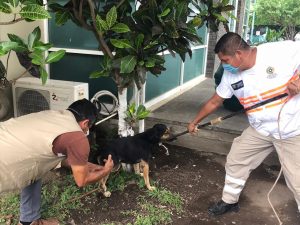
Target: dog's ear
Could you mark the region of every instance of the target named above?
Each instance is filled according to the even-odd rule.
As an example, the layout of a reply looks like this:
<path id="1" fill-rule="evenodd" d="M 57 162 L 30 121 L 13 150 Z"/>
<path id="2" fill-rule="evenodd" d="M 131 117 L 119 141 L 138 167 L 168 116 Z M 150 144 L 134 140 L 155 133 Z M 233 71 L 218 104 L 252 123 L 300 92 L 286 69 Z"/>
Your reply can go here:
<path id="1" fill-rule="evenodd" d="M 156 131 L 160 137 L 166 132 L 167 128 L 167 126 L 163 124 L 155 124 L 153 127 Z"/>
<path id="2" fill-rule="evenodd" d="M 159 142 L 162 136 L 165 132 L 167 129 L 167 127 L 163 124 L 155 124 L 152 128 L 148 130 L 148 137 L 151 142 Z"/>

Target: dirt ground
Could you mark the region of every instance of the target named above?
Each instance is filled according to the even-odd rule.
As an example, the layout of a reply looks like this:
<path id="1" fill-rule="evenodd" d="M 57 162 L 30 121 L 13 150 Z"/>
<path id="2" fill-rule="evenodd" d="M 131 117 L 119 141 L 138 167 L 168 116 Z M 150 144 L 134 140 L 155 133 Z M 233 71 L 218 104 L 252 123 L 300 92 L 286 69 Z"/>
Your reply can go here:
<path id="1" fill-rule="evenodd" d="M 151 171 L 150 175 L 152 180 L 156 181 L 160 186 L 164 187 L 173 192 L 179 193 L 184 200 L 182 213 L 178 215 L 174 214 L 172 218 L 172 225 L 227 225 L 231 224 L 250 225 L 272 225 L 279 224 L 270 207 L 267 201 L 267 193 L 272 186 L 278 173 L 278 168 L 269 168 L 265 166 L 261 166 L 252 173 L 247 183 L 240 200 L 240 204 L 241 210 L 237 213 L 230 213 L 223 216 L 213 217 L 208 215 L 207 208 L 213 203 L 220 199 L 223 187 L 225 171 L 224 170 L 225 156 L 207 153 L 203 153 L 180 147 L 172 146 L 168 146 L 170 152 L 169 156 L 165 155 L 164 151 L 162 150 L 155 154 L 150 167 Z M 90 225 L 102 224 L 106 221 L 116 224 L 125 224 L 129 223 L 131 218 L 123 214 L 121 211 L 138 208 L 136 198 L 143 192 L 136 184 L 131 184 L 122 191 L 113 192 L 110 198 L 99 197 L 90 202 L 86 202 L 84 205 L 90 209 L 90 213 L 86 214 L 81 214 L 76 211 L 72 213 L 72 218 L 75 224 Z M 278 184 L 272 194 L 271 199 L 284 225 L 293 225 L 300 224 L 300 216 L 297 211 L 297 207 L 292 195 L 285 185 L 284 179 L 280 179 Z"/>

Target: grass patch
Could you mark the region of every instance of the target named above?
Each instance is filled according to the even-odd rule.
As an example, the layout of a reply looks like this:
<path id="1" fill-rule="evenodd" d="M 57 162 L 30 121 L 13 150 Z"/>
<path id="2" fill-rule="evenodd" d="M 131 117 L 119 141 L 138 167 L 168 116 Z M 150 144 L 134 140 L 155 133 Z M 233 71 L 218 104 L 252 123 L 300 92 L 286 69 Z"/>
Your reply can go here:
<path id="1" fill-rule="evenodd" d="M 46 218 L 53 217 L 57 218 L 62 222 L 66 220 L 69 216 L 72 210 L 78 210 L 88 214 L 88 209 L 86 209 L 80 199 L 76 199 L 84 194 L 98 187 L 97 184 L 92 185 L 88 185 L 87 187 L 82 188 L 78 188 L 75 183 L 72 175 L 70 174 L 58 180 L 54 180 L 50 182 L 43 186 L 42 191 L 42 217 Z M 97 192 L 93 192 L 89 197 L 95 196 Z"/>
<path id="2" fill-rule="evenodd" d="M 18 194 L 12 193 L 8 193 L 6 194 L 2 194 L 0 197 L 0 224 L 6 224 L 10 218 L 5 218 L 10 215 L 14 216 L 13 217 L 12 220 L 16 220 L 15 223 L 16 225 L 18 221 L 18 219 L 16 218 L 19 213 L 19 204 L 20 198 Z"/>
<path id="3" fill-rule="evenodd" d="M 131 182 L 133 182 L 139 186 L 140 188 L 144 186 L 144 179 L 140 176 L 134 173 L 129 173 L 124 171 L 120 169 L 118 172 L 110 174 L 109 178 L 107 182 L 107 187 L 111 192 L 118 191 L 124 191 L 124 190 L 128 185 Z"/>
<path id="4" fill-rule="evenodd" d="M 175 208 L 177 212 L 181 212 L 182 210 L 182 200 L 179 194 L 177 193 L 173 193 L 170 191 L 164 188 L 160 188 L 162 189 L 157 189 L 151 192 L 149 191 L 147 192 L 149 197 L 154 198 L 152 199 L 157 199 L 161 204 L 165 205 L 169 205 Z"/>
<path id="5" fill-rule="evenodd" d="M 79 189 L 76 185 L 73 179 L 73 175 L 63 175 L 59 179 L 53 180 L 43 185 L 42 190 L 42 205 L 41 209 L 42 217 L 46 218 L 50 217 L 54 217 L 58 219 L 62 222 L 66 220 L 69 217 L 71 210 L 79 210 L 87 213 L 86 209 L 82 207 L 83 205 L 80 200 L 80 199 L 69 202 L 69 200 L 76 198 L 87 192 L 97 188 L 97 185 L 90 185 L 85 188 Z M 9 193 L 0 196 L 0 224 L 4 224 L 7 222 L 3 217 L 1 220 L 1 216 L 13 215 L 12 224 L 18 224 L 19 215 L 20 197 L 19 193 Z M 92 193 L 91 196 L 95 195 L 97 193 Z"/>
<path id="6" fill-rule="evenodd" d="M 132 225 L 147 225 L 166 224 L 170 224 L 173 222 L 172 219 L 173 212 L 178 213 L 182 212 L 182 199 L 179 194 L 170 192 L 164 188 L 158 188 L 153 191 L 147 191 L 147 196 L 140 196 L 138 201 L 139 209 L 137 210 L 133 210 L 122 212 L 126 215 L 130 215 L 134 217 L 134 221 Z"/>
<path id="7" fill-rule="evenodd" d="M 42 217 L 46 218 L 50 217 L 54 217 L 60 220 L 62 224 L 67 221 L 70 215 L 72 210 L 80 211 L 85 214 L 89 214 L 89 209 L 84 206 L 82 199 L 78 199 L 70 202 L 71 199 L 75 199 L 92 190 L 93 190 L 99 186 L 97 184 L 91 185 L 81 189 L 77 187 L 71 174 L 67 174 L 59 177 L 58 179 L 54 179 L 43 185 L 42 192 Z M 180 213 L 182 210 L 182 200 L 179 194 L 170 191 L 164 188 L 158 188 L 153 191 L 146 191 L 137 198 L 137 210 L 131 210 L 120 213 L 133 217 L 132 222 L 125 225 L 144 225 L 167 224 L 172 224 L 172 215 L 175 213 Z M 124 191 L 128 184 L 133 182 L 138 185 L 138 187 L 145 191 L 145 185 L 142 177 L 133 173 L 128 173 L 120 170 L 119 172 L 110 175 L 107 185 L 112 192 L 117 191 Z M 1 220 L 1 216 L 13 215 L 14 216 L 11 224 L 17 224 L 19 212 L 19 194 L 11 193 L 0 196 L 0 224 L 6 224 L 7 219 L 3 218 Z M 97 191 L 83 198 L 86 199 L 84 200 L 95 198 Z M 104 223 L 101 225 L 117 225 L 120 223 L 111 223 Z"/>

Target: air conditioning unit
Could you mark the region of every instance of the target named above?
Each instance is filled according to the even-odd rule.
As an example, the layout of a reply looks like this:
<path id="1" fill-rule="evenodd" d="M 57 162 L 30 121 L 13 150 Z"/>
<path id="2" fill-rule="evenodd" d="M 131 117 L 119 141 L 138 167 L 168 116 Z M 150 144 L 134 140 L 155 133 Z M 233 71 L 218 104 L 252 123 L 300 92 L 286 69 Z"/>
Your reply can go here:
<path id="1" fill-rule="evenodd" d="M 72 103 L 77 100 L 85 98 L 88 99 L 88 83 L 77 82 L 48 79 L 45 85 L 43 85 L 40 79 L 32 77 L 25 77 L 17 80 L 13 86 L 13 96 L 14 116 L 16 117 L 31 113 L 49 109 L 54 110 L 60 110 L 65 109 Z"/>

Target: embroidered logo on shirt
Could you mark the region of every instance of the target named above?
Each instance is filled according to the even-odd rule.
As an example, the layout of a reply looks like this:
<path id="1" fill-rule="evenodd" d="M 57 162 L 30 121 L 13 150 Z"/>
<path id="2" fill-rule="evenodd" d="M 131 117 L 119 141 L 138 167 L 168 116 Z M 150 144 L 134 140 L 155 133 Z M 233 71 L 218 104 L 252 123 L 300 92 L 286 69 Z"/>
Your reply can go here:
<path id="1" fill-rule="evenodd" d="M 267 75 L 268 73 L 267 77 L 268 79 L 272 79 L 276 77 L 277 75 L 275 72 L 275 68 L 270 66 L 266 69 Z"/>
<path id="2" fill-rule="evenodd" d="M 232 84 L 231 85 L 234 90 L 236 90 L 240 89 L 244 87 L 244 84 L 242 80 L 241 80 L 237 82 Z"/>

